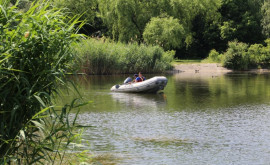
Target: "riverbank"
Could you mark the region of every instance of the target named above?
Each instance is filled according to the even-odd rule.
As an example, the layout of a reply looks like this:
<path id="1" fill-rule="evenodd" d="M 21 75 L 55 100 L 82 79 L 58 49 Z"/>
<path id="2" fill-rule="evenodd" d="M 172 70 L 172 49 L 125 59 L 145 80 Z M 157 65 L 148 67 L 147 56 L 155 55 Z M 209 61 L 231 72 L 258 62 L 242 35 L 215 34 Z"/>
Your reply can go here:
<path id="1" fill-rule="evenodd" d="M 221 66 L 221 64 L 215 63 L 193 63 L 191 64 L 175 64 L 174 67 L 174 71 L 179 72 L 197 73 L 226 73 L 231 72 L 233 71 Z"/>
<path id="2" fill-rule="evenodd" d="M 221 66 L 221 64 L 215 63 L 190 63 L 186 64 L 174 64 L 174 67 L 173 72 L 176 73 L 181 73 L 181 77 L 195 77 L 193 76 L 200 77 L 214 77 L 229 73 L 233 71 Z"/>
<path id="3" fill-rule="evenodd" d="M 255 73 L 259 74 L 266 73 L 270 73 L 270 69 L 253 69 L 245 71 L 234 71 L 226 68 L 221 65 L 222 64 L 216 63 L 187 63 L 189 64 L 183 63 L 185 64 L 174 64 L 173 74 L 174 73 L 181 73 L 182 78 L 185 74 L 187 76 L 191 76 L 208 77 L 214 77 L 222 75 L 229 73 L 240 73 L 238 72 L 244 73 L 242 72 L 251 73 Z"/>

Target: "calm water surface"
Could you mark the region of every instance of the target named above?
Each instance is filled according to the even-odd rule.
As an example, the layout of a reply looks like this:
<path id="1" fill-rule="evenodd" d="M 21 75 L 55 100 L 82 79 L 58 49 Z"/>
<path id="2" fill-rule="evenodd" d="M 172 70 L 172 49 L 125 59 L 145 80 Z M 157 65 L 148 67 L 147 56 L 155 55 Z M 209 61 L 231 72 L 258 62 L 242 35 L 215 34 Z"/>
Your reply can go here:
<path id="1" fill-rule="evenodd" d="M 109 91 L 112 85 L 121 83 L 127 76 L 123 75 L 117 76 L 98 76 L 80 77 L 74 78 L 81 86 L 79 89 L 86 101 L 92 100 L 93 102 L 83 108 L 77 120 L 81 125 L 92 126 L 86 129 L 83 136 L 85 146 L 78 149 L 81 150 L 85 149 L 98 154 L 112 154 L 120 158 L 118 164 L 153 164 L 157 165 L 166 164 L 172 165 L 177 164 L 270 164 L 270 75 L 264 74 L 260 75 L 250 74 L 230 74 L 219 76 L 203 76 L 199 74 L 187 75 L 180 73 L 173 75 L 165 75 L 168 79 L 168 84 L 163 93 L 157 94 L 135 94 L 113 93 Z M 75 96 L 67 96 L 63 98 L 66 101 Z M 154 75 L 146 75 L 148 78 Z"/>

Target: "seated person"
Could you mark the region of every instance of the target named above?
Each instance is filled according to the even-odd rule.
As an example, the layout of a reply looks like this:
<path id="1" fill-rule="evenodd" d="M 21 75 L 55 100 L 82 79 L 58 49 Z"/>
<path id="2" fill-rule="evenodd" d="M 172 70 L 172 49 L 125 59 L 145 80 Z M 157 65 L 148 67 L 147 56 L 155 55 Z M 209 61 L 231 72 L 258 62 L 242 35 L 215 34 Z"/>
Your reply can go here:
<path id="1" fill-rule="evenodd" d="M 141 73 L 140 71 L 138 76 L 141 78 L 142 82 L 143 81 L 147 80 L 146 79 Z"/>
<path id="2" fill-rule="evenodd" d="M 145 77 L 142 76 L 141 72 L 139 72 L 139 75 L 137 74 L 134 75 L 135 79 L 134 83 L 135 82 L 141 82 L 145 80 Z"/>
<path id="3" fill-rule="evenodd" d="M 134 74 L 133 78 L 134 76 L 134 80 L 131 82 L 137 82 L 138 76 L 138 74 Z"/>

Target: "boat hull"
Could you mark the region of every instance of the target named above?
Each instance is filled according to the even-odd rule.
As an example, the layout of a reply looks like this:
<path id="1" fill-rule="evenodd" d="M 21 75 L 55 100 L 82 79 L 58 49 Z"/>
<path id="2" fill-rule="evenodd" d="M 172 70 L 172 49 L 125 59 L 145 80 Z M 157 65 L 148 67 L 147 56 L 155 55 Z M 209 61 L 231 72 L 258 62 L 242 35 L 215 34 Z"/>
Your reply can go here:
<path id="1" fill-rule="evenodd" d="M 157 76 L 150 79 L 146 80 L 142 82 L 132 83 L 129 84 L 115 85 L 111 88 L 111 91 L 115 92 L 119 92 L 136 93 L 154 93 L 160 90 L 163 90 L 166 86 L 168 81 L 166 77 L 162 76 Z"/>

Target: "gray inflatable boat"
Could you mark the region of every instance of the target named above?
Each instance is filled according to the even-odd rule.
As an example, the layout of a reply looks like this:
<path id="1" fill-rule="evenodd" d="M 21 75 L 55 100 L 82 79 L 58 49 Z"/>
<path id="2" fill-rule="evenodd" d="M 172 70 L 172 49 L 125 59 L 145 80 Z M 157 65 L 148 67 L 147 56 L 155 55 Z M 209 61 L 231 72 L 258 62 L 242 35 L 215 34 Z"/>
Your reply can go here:
<path id="1" fill-rule="evenodd" d="M 117 92 L 121 92 L 138 93 L 154 93 L 160 90 L 163 90 L 167 84 L 167 78 L 163 76 L 155 76 L 155 77 L 148 79 L 142 82 L 133 83 L 129 83 L 131 79 L 132 78 L 127 78 L 124 83 L 125 84 L 118 85 L 114 85 L 111 89 L 111 91 Z"/>

